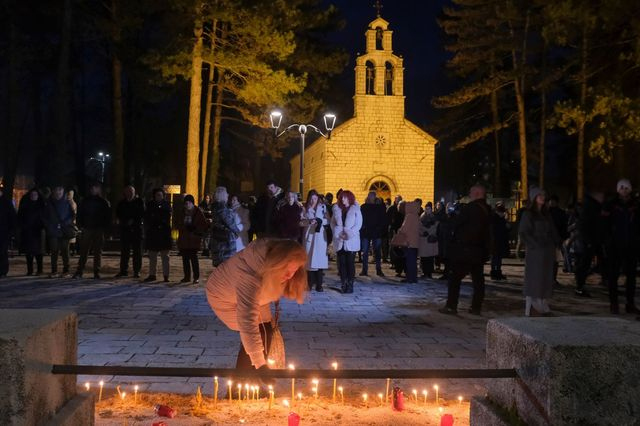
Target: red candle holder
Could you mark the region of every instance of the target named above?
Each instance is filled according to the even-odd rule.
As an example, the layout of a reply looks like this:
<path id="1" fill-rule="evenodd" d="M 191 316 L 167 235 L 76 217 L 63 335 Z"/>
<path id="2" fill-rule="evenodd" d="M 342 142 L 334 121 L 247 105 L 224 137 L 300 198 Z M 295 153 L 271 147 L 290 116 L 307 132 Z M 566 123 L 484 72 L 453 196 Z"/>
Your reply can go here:
<path id="1" fill-rule="evenodd" d="M 440 426 L 453 426 L 454 423 L 454 419 L 452 415 L 450 414 L 445 414 L 441 416 Z"/>
<path id="2" fill-rule="evenodd" d="M 299 426 L 301 417 L 296 413 L 294 412 L 290 412 L 288 416 L 288 426 Z"/>

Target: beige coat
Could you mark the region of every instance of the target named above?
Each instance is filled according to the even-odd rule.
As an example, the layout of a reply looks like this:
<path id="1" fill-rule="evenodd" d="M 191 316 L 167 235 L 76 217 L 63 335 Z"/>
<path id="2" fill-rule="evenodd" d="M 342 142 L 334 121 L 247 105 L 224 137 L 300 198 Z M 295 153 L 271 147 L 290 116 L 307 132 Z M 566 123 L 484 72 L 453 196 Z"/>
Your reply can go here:
<path id="1" fill-rule="evenodd" d="M 408 242 L 408 247 L 413 248 L 418 248 L 419 246 L 420 227 L 419 212 L 419 207 L 417 202 L 406 202 L 404 205 L 404 213 L 405 215 L 404 220 L 398 232 L 399 233 L 404 233 Z"/>
<path id="2" fill-rule="evenodd" d="M 264 355 L 264 348 L 259 330 L 259 324 L 270 321 L 271 317 L 270 303 L 278 300 L 282 296 L 283 288 L 263 288 L 261 275 L 266 256 L 266 245 L 267 239 L 261 239 L 252 242 L 242 251 L 229 258 L 212 272 L 206 283 L 206 293 L 209 304 L 219 319 L 232 330 L 239 331 L 242 343 L 254 366 L 258 368 L 266 363 Z"/>

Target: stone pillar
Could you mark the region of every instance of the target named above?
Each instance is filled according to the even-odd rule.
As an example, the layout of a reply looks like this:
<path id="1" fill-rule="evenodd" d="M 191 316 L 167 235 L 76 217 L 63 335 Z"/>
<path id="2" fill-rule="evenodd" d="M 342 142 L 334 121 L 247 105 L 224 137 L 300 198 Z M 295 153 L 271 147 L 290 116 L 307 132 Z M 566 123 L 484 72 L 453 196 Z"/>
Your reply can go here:
<path id="1" fill-rule="evenodd" d="M 92 393 L 76 395 L 76 375 L 51 375 L 52 364 L 77 364 L 77 319 L 74 313 L 52 310 L 23 309 L 7 310 L 0 310 L 0 376 L 2 380 L 0 387 L 0 425 L 31 425 L 50 424 L 71 426 L 90 425 L 94 424 L 94 403 Z"/>
<path id="2" fill-rule="evenodd" d="M 487 397 L 471 400 L 471 425 L 490 425 L 511 424 L 498 422 L 497 417 L 519 419 L 529 425 L 635 425 L 640 415 L 640 323 L 615 318 L 558 317 L 554 318 L 512 318 L 488 321 L 487 330 L 487 368 L 516 368 L 520 379 L 494 379 L 489 382 Z"/>

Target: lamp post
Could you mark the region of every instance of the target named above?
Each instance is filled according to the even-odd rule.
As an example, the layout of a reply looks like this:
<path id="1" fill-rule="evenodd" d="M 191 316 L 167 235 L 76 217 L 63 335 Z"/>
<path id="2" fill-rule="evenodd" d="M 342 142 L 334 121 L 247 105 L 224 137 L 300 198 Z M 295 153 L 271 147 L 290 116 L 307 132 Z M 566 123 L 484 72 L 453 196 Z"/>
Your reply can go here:
<path id="1" fill-rule="evenodd" d="M 291 124 L 283 130 L 279 132 L 281 125 L 283 115 L 280 111 L 274 110 L 270 114 L 271 127 L 274 129 L 276 138 L 281 136 L 288 131 L 295 128 L 300 134 L 300 152 L 299 175 L 299 189 L 300 197 L 303 198 L 304 170 L 304 161 L 305 137 L 309 129 L 314 131 L 323 137 L 330 139 L 331 133 L 334 128 L 336 120 L 336 115 L 331 113 L 326 113 L 324 116 L 324 124 L 326 133 L 315 126 L 310 124 Z"/>
<path id="2" fill-rule="evenodd" d="M 100 181 L 103 185 L 104 183 L 105 167 L 106 162 L 110 160 L 110 154 L 101 151 L 97 153 L 97 157 L 91 157 L 89 161 L 93 160 L 99 162 L 101 165 L 101 177 Z"/>

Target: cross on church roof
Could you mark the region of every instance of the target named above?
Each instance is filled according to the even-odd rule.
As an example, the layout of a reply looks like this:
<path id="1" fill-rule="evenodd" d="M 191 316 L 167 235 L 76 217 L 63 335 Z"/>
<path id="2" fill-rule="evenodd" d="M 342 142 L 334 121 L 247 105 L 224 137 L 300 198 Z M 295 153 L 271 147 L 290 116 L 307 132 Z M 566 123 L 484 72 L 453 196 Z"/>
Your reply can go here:
<path id="1" fill-rule="evenodd" d="M 381 17 L 381 10 L 383 7 L 380 0 L 376 0 L 375 4 L 373 6 L 376 10 L 377 16 L 378 18 Z"/>

